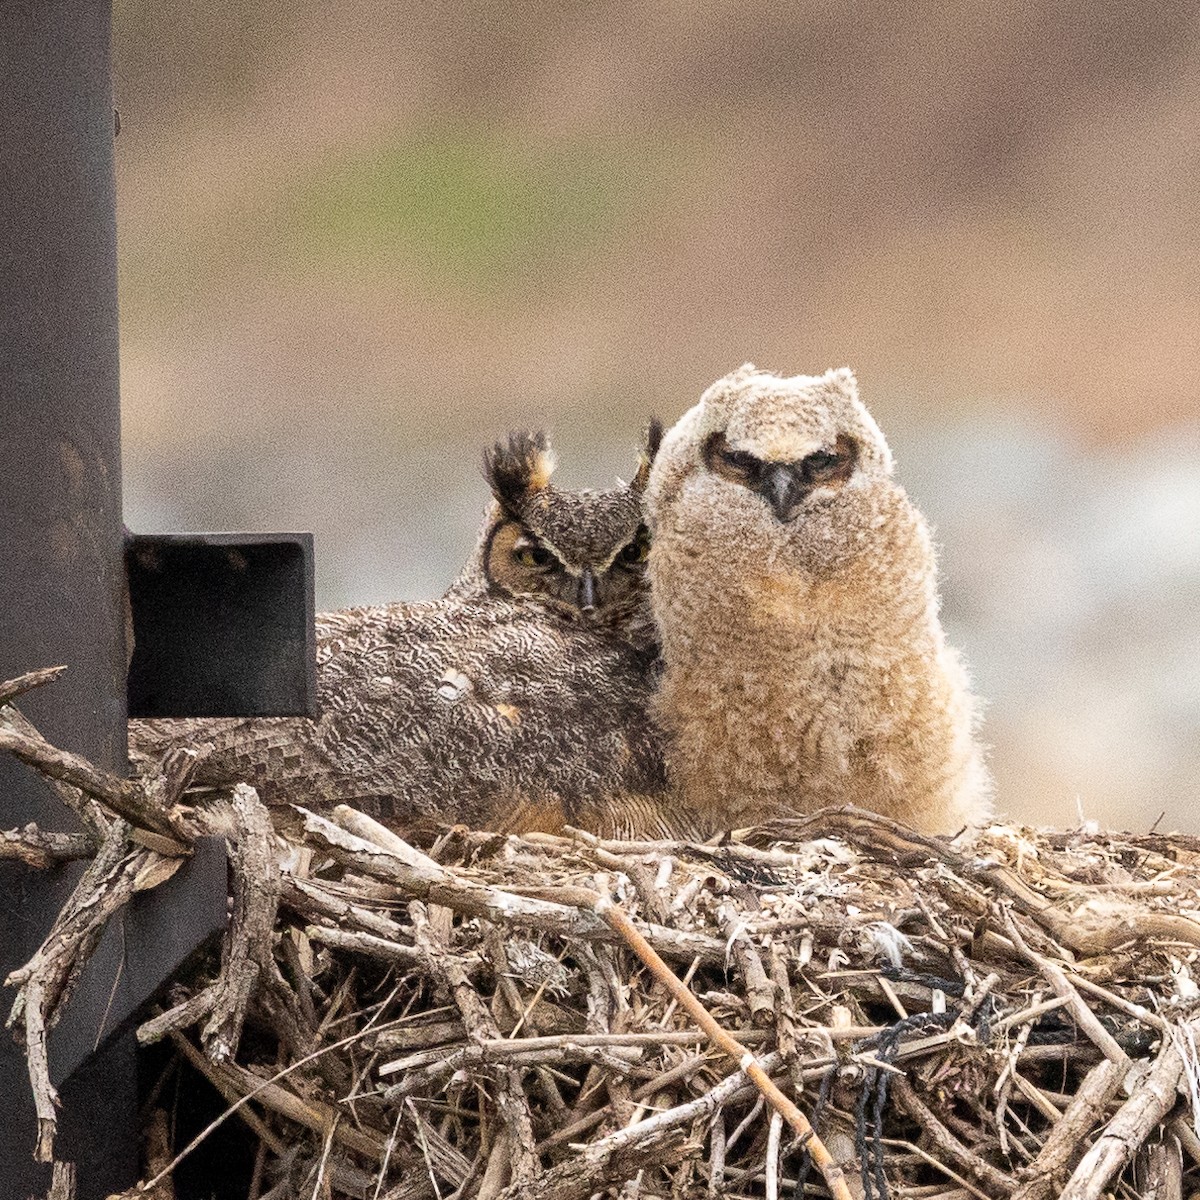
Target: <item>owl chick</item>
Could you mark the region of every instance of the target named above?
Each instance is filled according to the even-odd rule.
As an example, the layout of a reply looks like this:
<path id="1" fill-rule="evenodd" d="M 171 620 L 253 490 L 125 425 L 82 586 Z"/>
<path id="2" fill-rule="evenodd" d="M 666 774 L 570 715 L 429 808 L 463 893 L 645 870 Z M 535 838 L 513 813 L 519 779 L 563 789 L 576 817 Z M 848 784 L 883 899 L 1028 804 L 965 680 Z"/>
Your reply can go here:
<path id="1" fill-rule="evenodd" d="M 495 831 L 555 830 L 570 822 L 609 836 L 638 832 L 661 833 L 658 803 L 666 787 L 660 737 L 648 720 L 656 650 L 650 632 L 641 500 L 660 433 L 653 426 L 634 481 L 605 492 L 572 492 L 550 486 L 552 460 L 543 435 L 520 435 L 490 451 L 484 468 L 495 498 L 472 561 L 441 600 L 355 608 L 317 616 L 318 719 L 272 718 L 130 722 L 133 759 L 156 761 L 170 745 L 209 742 L 213 747 L 194 775 L 193 786 L 219 789 L 249 781 L 281 815 L 291 803 L 320 809 L 347 802 L 407 833 L 426 825 L 459 821 Z"/>
<path id="2" fill-rule="evenodd" d="M 892 456 L 880 430 L 858 397 L 855 378 L 847 368 L 812 377 L 781 378 L 747 365 L 714 384 L 667 435 L 651 472 L 646 504 L 654 543 L 649 572 L 665 667 L 657 710 L 669 738 L 673 790 L 714 829 L 737 827 L 790 811 L 806 813 L 827 805 L 856 804 L 930 833 L 953 833 L 987 819 L 991 785 L 975 735 L 975 711 L 962 663 L 944 639 L 939 619 L 934 555 L 926 523 L 893 477 Z"/>

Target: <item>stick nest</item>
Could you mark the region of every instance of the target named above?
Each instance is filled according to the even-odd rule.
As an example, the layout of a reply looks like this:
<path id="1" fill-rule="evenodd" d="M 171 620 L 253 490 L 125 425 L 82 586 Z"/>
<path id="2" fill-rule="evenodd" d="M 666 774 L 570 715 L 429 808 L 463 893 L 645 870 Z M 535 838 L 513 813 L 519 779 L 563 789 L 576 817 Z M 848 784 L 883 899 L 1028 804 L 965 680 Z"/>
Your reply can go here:
<path id="1" fill-rule="evenodd" d="M 1056 834 L 997 824 L 967 846 L 927 837 L 849 808 L 737 833 L 718 845 L 605 842 L 581 832 L 515 837 L 451 828 L 423 852 L 350 809 L 304 815 L 299 841 L 284 842 L 252 788 L 237 787 L 228 810 L 233 886 L 231 921 L 222 947 L 200 957 L 143 1018 L 138 1039 L 172 1047 L 162 1078 L 186 1064 L 222 1096 L 222 1123 L 243 1122 L 258 1157 L 240 1195 L 405 1200 L 625 1197 L 1070 1197 L 1185 1195 L 1200 1182 L 1197 950 L 1200 946 L 1200 838 L 1077 831 Z M 99 931 L 135 890 L 151 890 L 179 865 L 212 816 L 190 801 L 178 756 L 131 799 L 90 765 L 46 746 L 11 705 L 0 708 L 0 743 L 52 778 L 88 831 L 67 842 L 29 828 L 3 833 L 5 853 L 38 867 L 86 855 L 91 864 L 42 951 L 8 980 L 17 993 L 10 1024 L 26 1044 L 42 1128 L 39 1156 L 53 1158 L 54 1094 L 45 1073 L 45 1037 Z M 155 1087 L 146 1106 L 148 1161 L 137 1195 L 172 1196 L 172 1168 L 191 1148 L 172 1131 L 166 1087 Z M 721 1036 L 698 1024 L 697 999 Z"/>

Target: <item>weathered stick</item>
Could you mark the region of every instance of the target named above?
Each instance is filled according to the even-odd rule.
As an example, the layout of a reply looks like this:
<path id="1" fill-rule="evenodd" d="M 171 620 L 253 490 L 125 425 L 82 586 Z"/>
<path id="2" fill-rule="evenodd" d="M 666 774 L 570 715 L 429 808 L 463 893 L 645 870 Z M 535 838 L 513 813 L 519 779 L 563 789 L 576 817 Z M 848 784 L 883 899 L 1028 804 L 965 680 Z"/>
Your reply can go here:
<path id="1" fill-rule="evenodd" d="M 429 967 L 449 990 L 460 1012 L 468 1034 L 477 1043 L 499 1039 L 499 1032 L 490 1013 L 471 984 L 463 967 L 435 937 L 422 905 L 415 903 L 410 906 L 416 944 L 426 957 Z M 503 1066 L 498 1069 L 498 1106 L 509 1133 L 511 1179 L 515 1185 L 525 1185 L 537 1179 L 543 1173 L 535 1149 L 528 1101 L 521 1086 L 519 1073 L 512 1067 Z"/>
<path id="2" fill-rule="evenodd" d="M 692 1056 L 656 1076 L 633 1091 L 631 1098 L 636 1102 L 647 1101 L 679 1082 L 695 1077 L 707 1064 L 707 1057 L 701 1054 Z M 606 1111 L 602 1107 L 567 1125 L 557 1129 L 538 1145 L 539 1153 L 546 1153 L 560 1146 L 570 1144 L 602 1122 Z M 746 1094 L 756 1093 L 752 1085 L 738 1072 Z M 693 1115 L 711 1116 L 714 1109 L 706 1107 L 693 1111 Z M 721 1095 L 726 1099 L 741 1095 L 736 1088 L 730 1093 Z M 681 1124 L 692 1118 L 686 1115 L 680 1118 Z M 714 1092 L 725 1086 L 723 1082 Z"/>
<path id="3" fill-rule="evenodd" d="M 71 785 L 96 798 L 117 814 L 133 824 L 185 843 L 190 841 L 190 834 L 179 818 L 150 802 L 138 782 L 119 778 L 98 769 L 84 757 L 56 748 L 44 740 L 16 732 L 12 729 L 0 727 L 0 750 L 6 750 L 42 774 Z"/>
<path id="4" fill-rule="evenodd" d="M 44 777 L 51 788 L 68 809 L 74 812 L 85 828 L 98 842 L 104 835 L 112 819 L 103 807 L 95 798 L 76 787 L 57 779 Z M 13 704 L 0 708 L 0 731 L 8 731 L 36 741 L 44 740 L 35 726 Z"/>
<path id="5" fill-rule="evenodd" d="M 51 1185 L 45 1200 L 76 1200 L 76 1164 L 59 1161 L 53 1163 Z"/>
<path id="6" fill-rule="evenodd" d="M 580 894 L 579 888 L 538 889 L 539 896 L 521 894 L 466 880 L 438 865 L 436 870 L 411 864 L 310 811 L 302 809 L 305 837 L 337 860 L 371 876 L 388 882 L 414 898 L 504 925 L 516 924 L 585 940 L 612 939 L 612 932 L 588 905 L 582 908 L 574 902 Z M 720 939 L 701 934 L 647 925 L 644 935 L 658 953 L 690 961 L 697 957 L 715 965 L 724 961 L 724 946 Z"/>
<path id="7" fill-rule="evenodd" d="M 764 828 L 791 841 L 804 840 L 810 830 L 819 830 L 821 836 L 838 836 L 849 839 L 866 852 L 901 864 L 932 860 L 942 860 L 961 875 L 995 887 L 1011 899 L 1016 907 L 1047 929 L 1060 944 L 1080 953 L 1099 954 L 1141 939 L 1158 938 L 1200 946 L 1200 922 L 1182 915 L 1129 906 L 1121 913 L 1100 915 L 1081 907 L 1071 912 L 1035 890 L 1007 866 L 968 856 L 943 839 L 921 834 L 885 817 L 851 806 L 825 808 L 801 819 L 774 821 Z"/>
<path id="8" fill-rule="evenodd" d="M 19 697 L 56 679 L 67 670 L 66 664 L 52 667 L 34 670 L 0 683 L 0 709 Z"/>
<path id="9" fill-rule="evenodd" d="M 315 881 L 303 879 L 284 873 L 282 880 L 281 903 L 308 919 L 318 916 L 334 922 L 339 929 L 353 928 L 385 940 L 395 942 L 408 937 L 411 931 L 392 919 L 360 905 L 353 904 Z"/>
<path id="10" fill-rule="evenodd" d="M 188 1062 L 216 1088 L 228 1103 L 234 1104 L 241 1095 L 241 1089 L 233 1085 L 227 1073 L 223 1072 L 178 1031 L 172 1030 L 169 1034 L 172 1043 Z M 275 1135 L 250 1107 L 244 1106 L 238 1109 L 238 1115 L 277 1156 L 286 1150 L 286 1142 Z M 171 1155 L 167 1153 L 161 1156 L 164 1164 L 170 1160 Z"/>
<path id="11" fill-rule="evenodd" d="M 10 972 L 5 985 L 19 988 L 6 1024 L 11 1028 L 20 1024 L 24 1037 L 28 1068 L 38 1122 L 38 1137 L 34 1155 L 39 1162 L 52 1162 L 56 1127 L 57 1092 L 51 1084 L 46 1039 L 60 1006 L 65 1003 L 109 919 L 133 896 L 142 870 L 157 856 L 144 849 L 127 855 L 129 826 L 118 820 L 82 877 L 38 951 L 25 965 Z"/>
<path id="12" fill-rule="evenodd" d="M 906 1077 L 898 1076 L 892 1079 L 892 1092 L 901 1107 L 920 1126 L 940 1154 L 951 1161 L 997 1196 L 1007 1197 L 1015 1190 L 1015 1181 L 1003 1172 L 987 1163 L 952 1134 L 915 1093 Z"/>
<path id="13" fill-rule="evenodd" d="M 137 1041 L 143 1045 L 153 1044 L 169 1034 L 188 1028 L 208 1016 L 212 1010 L 216 997 L 216 985 L 209 985 L 188 999 L 144 1022 L 136 1031 Z"/>
<path id="14" fill-rule="evenodd" d="M 802 1144 L 820 1170 L 835 1200 L 853 1200 L 842 1168 L 836 1164 L 804 1114 L 778 1089 L 753 1053 L 724 1030 L 694 995 L 670 970 L 622 910 L 607 897 L 596 896 L 592 907 L 625 941 L 678 1003 L 725 1053 L 735 1061 L 799 1137 Z"/>
<path id="15" fill-rule="evenodd" d="M 697 1148 L 683 1140 L 682 1131 L 673 1127 L 652 1133 L 636 1142 L 611 1143 L 606 1139 L 585 1147 L 580 1154 L 547 1172 L 536 1182 L 512 1185 L 499 1194 L 497 1200 L 584 1200 L 611 1185 L 636 1176 L 639 1171 L 655 1166 L 671 1166 L 694 1152 Z"/>
<path id="16" fill-rule="evenodd" d="M 718 911 L 718 918 L 743 981 L 752 1022 L 757 1026 L 766 1028 L 774 1023 L 776 1004 L 776 987 L 765 971 L 761 958 L 738 915 L 726 905 L 721 905 Z"/>
<path id="17" fill-rule="evenodd" d="M 415 966 L 424 962 L 424 957 L 417 948 L 372 934 L 355 931 L 347 931 L 323 925 L 307 925 L 304 930 L 305 935 L 313 941 L 320 942 L 340 950 L 358 954 L 396 964 Z M 476 957 L 473 965 L 479 966 Z"/>
<path id="18" fill-rule="evenodd" d="M 1166 1140 L 1144 1146 L 1138 1157 L 1139 1169 L 1137 1173 L 1139 1190 L 1142 1200 L 1183 1200 L 1182 1174 L 1183 1168 L 1180 1141 L 1169 1135 Z"/>
<path id="19" fill-rule="evenodd" d="M 49 832 L 40 830 L 34 822 L 17 829 L 0 831 L 0 859 L 16 859 L 36 868 L 45 869 L 60 863 L 91 857 L 97 849 L 97 842 L 90 834 Z"/>
<path id="20" fill-rule="evenodd" d="M 232 861 L 233 911 L 223 949 L 222 964 L 215 987 L 211 1014 L 201 1036 L 206 1051 L 213 1062 L 224 1062 L 235 1057 L 249 1000 L 265 964 L 271 961 L 272 941 L 280 893 L 280 875 L 274 830 L 267 810 L 252 787 L 238 783 L 231 798 L 235 824 L 234 851 Z"/>
<path id="21" fill-rule="evenodd" d="M 436 1087 L 448 1077 L 462 1070 L 471 1070 L 486 1064 L 523 1067 L 558 1066 L 573 1064 L 590 1064 L 602 1067 L 617 1075 L 631 1073 L 644 1056 L 640 1048 L 587 1045 L 567 1037 L 561 1045 L 527 1050 L 522 1047 L 523 1038 L 515 1041 L 489 1039 L 481 1044 L 473 1042 L 453 1048 L 439 1047 L 385 1064 L 376 1071 L 382 1079 L 392 1074 L 406 1073 L 401 1083 L 383 1093 L 386 1102 L 395 1103 L 408 1096 L 418 1094 L 425 1087 Z M 644 1079 L 650 1073 L 643 1069 L 637 1072 Z"/>
<path id="22" fill-rule="evenodd" d="M 765 1167 L 765 1200 L 778 1200 L 779 1192 L 779 1167 L 780 1149 L 783 1119 L 777 1109 L 770 1118 Z"/>
<path id="23" fill-rule="evenodd" d="M 33 978 L 23 988 L 24 1008 L 24 1038 L 29 1078 L 34 1100 L 38 1131 L 34 1154 L 35 1162 L 52 1162 L 57 1128 L 57 1110 L 60 1105 L 60 1098 L 51 1081 L 47 1045 L 47 1014 L 51 1007 L 40 978 Z"/>
<path id="24" fill-rule="evenodd" d="M 1010 912 L 1004 910 L 1003 917 L 1006 931 L 1019 953 L 1041 972 L 1057 995 L 1065 999 L 1068 1007 L 1079 1028 L 1101 1051 L 1108 1059 L 1128 1070 L 1131 1065 L 1129 1057 L 1083 1001 L 1061 967 L 1031 949 L 1027 944 Z"/>
<path id="25" fill-rule="evenodd" d="M 366 1038 L 370 1032 L 370 1021 L 367 1027 L 328 1045 L 321 1047 L 277 1072 L 270 1079 L 264 1080 L 236 1064 L 213 1064 L 213 1070 L 228 1072 L 230 1078 L 238 1080 L 239 1098 L 199 1133 L 149 1180 L 142 1184 L 142 1191 L 148 1191 L 170 1175 L 179 1164 L 217 1128 L 252 1100 L 257 1099 L 272 1088 L 277 1088 L 279 1082 L 313 1061 Z M 370 1140 L 369 1149 L 364 1142 L 363 1153 L 381 1162 L 386 1155 L 386 1145 Z M 323 1105 L 321 1132 L 332 1120 L 334 1113 Z"/>
<path id="26" fill-rule="evenodd" d="M 332 814 L 334 821 L 352 834 L 376 845 L 399 858 L 410 867 L 436 874 L 442 874 L 444 870 L 436 861 L 406 842 L 393 831 L 367 815 L 345 804 L 334 807 Z"/>
<path id="27" fill-rule="evenodd" d="M 1114 1177 L 1131 1159 L 1136 1151 L 1173 1108 L 1178 1098 L 1176 1091 L 1184 1070 L 1183 1059 L 1175 1039 L 1165 1039 L 1156 1061 L 1150 1073 L 1112 1119 L 1080 1162 L 1061 1194 L 1061 1200 L 1098 1200 Z"/>
<path id="28" fill-rule="evenodd" d="M 337 1111 L 320 1100 L 303 1098 L 278 1083 L 264 1080 L 250 1071 L 232 1062 L 211 1065 L 211 1074 L 224 1080 L 234 1093 L 240 1094 L 243 1100 L 250 1098 L 285 1117 L 317 1133 L 326 1134 L 335 1124 Z M 382 1160 L 387 1149 L 384 1142 L 343 1122 L 337 1122 L 333 1137 L 348 1149 L 378 1162 Z M 234 1107 L 240 1109 L 242 1101 L 237 1101 Z"/>
<path id="29" fill-rule="evenodd" d="M 1077 1154 L 1105 1110 L 1108 1103 L 1118 1092 L 1126 1072 L 1122 1065 L 1106 1058 L 1090 1070 L 1078 1088 L 1074 1098 L 1050 1133 L 1035 1159 L 1018 1174 L 1024 1180 L 1013 1195 L 1013 1200 L 1048 1200 L 1060 1186 L 1071 1157 Z"/>

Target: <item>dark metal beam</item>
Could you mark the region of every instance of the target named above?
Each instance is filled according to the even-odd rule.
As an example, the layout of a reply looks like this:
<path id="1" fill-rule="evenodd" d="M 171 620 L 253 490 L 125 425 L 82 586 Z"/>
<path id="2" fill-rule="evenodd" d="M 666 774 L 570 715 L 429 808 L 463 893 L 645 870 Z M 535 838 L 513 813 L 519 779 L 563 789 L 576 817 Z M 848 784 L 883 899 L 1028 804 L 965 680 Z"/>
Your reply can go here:
<path id="1" fill-rule="evenodd" d="M 126 770 L 126 586 L 121 502 L 112 94 L 110 76 L 110 0 L 0 0 L 0 681 L 39 667 L 67 664 L 66 676 L 21 699 L 21 707 L 49 740 L 119 774 Z M 314 703 L 312 544 L 310 535 L 163 536 L 132 540 L 130 562 L 142 635 L 135 692 L 141 711 L 179 715 L 311 713 Z M 227 889 L 224 845 L 207 841 L 168 883 L 135 900 L 105 933 L 50 1037 L 51 1070 L 63 1101 L 55 1154 L 78 1167 L 77 1200 L 99 1200 L 134 1183 L 138 1165 L 136 1050 L 128 1028 L 138 1011 L 192 950 L 224 925 Z M 36 950 L 80 874 L 80 865 L 43 872 L 0 861 L 0 980 Z M 36 1126 L 23 1053 L 0 1029 L 0 1198 L 45 1195 L 50 1171 L 32 1162 Z M 0 829 L 35 821 L 47 830 L 74 828 L 74 818 L 33 773 L 6 756 L 0 760 Z M 8 1012 L 10 994 L 0 993 L 0 1018 Z"/>
<path id="2" fill-rule="evenodd" d="M 115 214 L 109 0 L 0 0 L 0 414 L 0 679 L 49 664 L 70 664 L 64 679 L 24 699 L 21 706 L 47 737 L 113 771 L 125 769 L 125 738 Z M 0 1194 L 15 1197 L 45 1193 L 45 1172 L 33 1166 L 34 1122 L 23 1056 L 6 1033 L 0 1036 L 0 1094 L 5 1102 L 0 1128 Z M 13 864 L 0 864 L 0 977 L 23 960 L 41 942 L 73 872 L 54 872 L 52 880 Z M 81 1167 L 80 1200 L 125 1188 L 136 1172 L 133 1095 L 128 1081 L 114 1080 L 101 1094 L 116 1138 L 106 1159 Z M 73 825 L 62 805 L 23 766 L 0 760 L 0 827 L 33 820 L 50 829 Z M 83 1130 L 73 1114 L 63 1124 L 62 1155 L 83 1158 Z"/>
<path id="3" fill-rule="evenodd" d="M 136 641 L 127 684 L 130 716 L 140 717 L 316 716 L 313 547 L 311 534 L 242 534 L 132 534 L 127 549 L 130 606 Z"/>

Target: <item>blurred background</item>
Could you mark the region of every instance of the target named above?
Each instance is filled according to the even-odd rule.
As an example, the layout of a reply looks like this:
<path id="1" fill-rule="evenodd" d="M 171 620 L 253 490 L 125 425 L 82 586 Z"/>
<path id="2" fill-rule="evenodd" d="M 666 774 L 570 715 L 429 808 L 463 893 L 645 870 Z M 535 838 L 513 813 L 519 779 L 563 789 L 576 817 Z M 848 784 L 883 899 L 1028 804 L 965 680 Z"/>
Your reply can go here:
<path id="1" fill-rule="evenodd" d="M 310 529 L 317 535 L 318 607 L 438 595 L 468 551 L 487 496 L 477 470 L 481 447 L 514 425 L 552 428 L 566 482 L 602 486 L 631 471 L 637 434 L 651 412 L 673 421 L 713 379 L 746 360 L 790 374 L 849 363 L 898 456 L 900 478 L 934 522 L 941 549 L 946 620 L 983 693 L 1002 810 L 1036 824 L 1073 825 L 1082 817 L 1126 828 L 1200 828 L 1200 13 L 1189 0 L 1128 3 L 925 0 L 905 5 L 659 1 L 564 3 L 326 0 L 115 0 L 126 517 L 135 530 Z"/>

